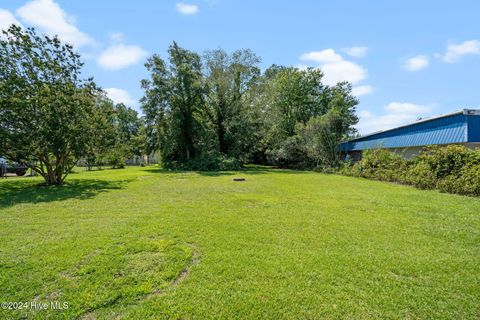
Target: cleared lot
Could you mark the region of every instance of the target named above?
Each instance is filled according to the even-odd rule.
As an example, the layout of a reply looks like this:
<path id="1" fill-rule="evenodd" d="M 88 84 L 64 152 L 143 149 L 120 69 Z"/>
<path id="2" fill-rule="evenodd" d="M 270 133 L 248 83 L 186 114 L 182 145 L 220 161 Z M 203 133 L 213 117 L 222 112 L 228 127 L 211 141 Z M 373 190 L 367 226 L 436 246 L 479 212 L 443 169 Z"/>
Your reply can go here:
<path id="1" fill-rule="evenodd" d="M 0 310 L 0 318 L 17 318 L 21 316 L 42 319 L 46 317 L 117 319 L 200 318 L 300 319 L 311 318 L 369 318 L 478 319 L 480 311 L 480 200 L 367 180 L 323 174 L 253 168 L 240 172 L 210 173 L 173 173 L 150 167 L 76 173 L 64 187 L 38 188 L 39 178 L 0 180 L 0 278 L 1 300 L 7 302 L 28 302 L 30 307 L 19 310 Z M 51 308 L 51 301 L 69 305 L 61 310 Z M 47 303 L 50 307 L 45 310 L 35 309 L 35 303 Z M 247 178 L 244 182 L 231 181 L 236 177 Z"/>

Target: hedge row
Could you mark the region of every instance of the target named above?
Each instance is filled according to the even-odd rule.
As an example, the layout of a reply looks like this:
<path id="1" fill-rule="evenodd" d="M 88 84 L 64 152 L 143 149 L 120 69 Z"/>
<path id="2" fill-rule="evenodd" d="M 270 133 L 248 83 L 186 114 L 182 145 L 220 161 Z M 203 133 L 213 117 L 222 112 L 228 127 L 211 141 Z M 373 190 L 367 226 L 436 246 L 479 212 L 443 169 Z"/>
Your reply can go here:
<path id="1" fill-rule="evenodd" d="M 480 196 L 480 150 L 472 150 L 463 146 L 452 145 L 444 147 L 434 146 L 425 148 L 419 155 L 411 159 L 407 160 L 400 155 L 384 149 L 367 150 L 363 154 L 362 161 L 355 163 L 347 163 L 339 170 L 340 174 L 412 185 L 424 189 L 437 189 L 443 192 L 474 196 Z"/>

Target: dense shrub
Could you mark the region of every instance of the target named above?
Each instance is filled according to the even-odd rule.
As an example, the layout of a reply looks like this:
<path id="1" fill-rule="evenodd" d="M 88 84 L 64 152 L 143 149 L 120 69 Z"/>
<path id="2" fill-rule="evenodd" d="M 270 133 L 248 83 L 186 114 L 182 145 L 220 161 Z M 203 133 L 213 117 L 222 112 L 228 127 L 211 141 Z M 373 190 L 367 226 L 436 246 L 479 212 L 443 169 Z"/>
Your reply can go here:
<path id="1" fill-rule="evenodd" d="M 418 156 L 410 160 L 406 160 L 400 155 L 396 154 L 384 149 L 368 150 L 364 152 L 362 160 L 354 164 L 345 163 L 337 172 L 344 175 L 362 177 L 385 181 L 397 182 L 411 185 L 424 189 L 437 189 L 443 192 L 454 193 L 465 195 L 480 196 L 480 150 L 472 150 L 462 146 L 453 145 L 444 147 L 434 146 L 425 148 Z"/>
<path id="2" fill-rule="evenodd" d="M 473 151 L 463 146 L 455 145 L 443 146 L 445 147 L 437 146 L 432 146 L 425 148 L 421 154 L 416 158 L 412 160 L 415 162 L 422 162 L 428 165 L 429 169 L 438 180 L 442 179 L 452 174 L 457 175 L 459 174 L 463 167 L 470 163 L 475 163 L 476 158 L 476 164 L 479 164 L 478 152 Z"/>
<path id="3" fill-rule="evenodd" d="M 436 187 L 437 181 L 434 173 L 433 173 L 429 164 L 423 161 L 410 161 L 406 169 L 401 176 L 401 180 L 399 182 L 412 185 L 418 188 L 425 189 L 432 189 Z"/>
<path id="4" fill-rule="evenodd" d="M 437 186 L 440 191 L 444 192 L 475 196 L 480 196 L 480 165 L 469 165 L 462 168 L 458 174 L 452 174 L 439 181 Z"/>
<path id="5" fill-rule="evenodd" d="M 360 168 L 362 176 L 369 178 L 372 178 L 384 181 L 401 181 L 401 175 L 404 169 L 407 165 L 407 161 L 402 156 L 384 149 L 373 149 L 365 151 L 361 164 L 361 168 Z"/>
<path id="6" fill-rule="evenodd" d="M 171 161 L 163 164 L 165 168 L 174 169 L 184 170 L 207 171 L 221 171 L 236 170 L 240 169 L 243 163 L 239 160 L 231 157 L 228 157 L 221 153 L 217 152 L 211 152 L 194 158 L 184 162 L 177 162 Z"/>
<path id="7" fill-rule="evenodd" d="M 114 148 L 107 153 L 102 161 L 109 165 L 113 168 L 119 169 L 120 168 L 124 168 L 125 166 L 126 161 L 125 160 L 126 158 L 124 150 L 121 148 Z"/>
<path id="8" fill-rule="evenodd" d="M 361 164 L 360 162 L 355 163 L 349 162 L 345 162 L 340 168 L 338 171 L 340 174 L 349 176 L 358 177 L 363 177 L 363 173 L 362 169 Z"/>
<path id="9" fill-rule="evenodd" d="M 315 163 L 309 159 L 304 149 L 303 141 L 301 140 L 300 136 L 296 135 L 295 136 L 289 137 L 280 143 L 278 149 L 268 150 L 267 154 L 268 163 L 279 167 L 298 169 L 299 168 L 313 168 L 315 165 Z"/>

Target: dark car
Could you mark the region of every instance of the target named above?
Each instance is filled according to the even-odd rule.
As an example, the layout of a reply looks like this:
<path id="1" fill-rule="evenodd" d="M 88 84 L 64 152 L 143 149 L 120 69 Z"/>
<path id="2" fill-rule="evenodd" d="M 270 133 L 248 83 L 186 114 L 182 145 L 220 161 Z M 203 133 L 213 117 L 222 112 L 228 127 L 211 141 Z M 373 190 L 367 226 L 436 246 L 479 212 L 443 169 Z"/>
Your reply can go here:
<path id="1" fill-rule="evenodd" d="M 26 173 L 28 168 L 25 164 L 10 162 L 9 162 L 2 158 L 0 158 L 0 176 L 5 176 L 5 174 L 9 173 L 13 173 L 17 175 L 18 176 L 24 176 Z"/>

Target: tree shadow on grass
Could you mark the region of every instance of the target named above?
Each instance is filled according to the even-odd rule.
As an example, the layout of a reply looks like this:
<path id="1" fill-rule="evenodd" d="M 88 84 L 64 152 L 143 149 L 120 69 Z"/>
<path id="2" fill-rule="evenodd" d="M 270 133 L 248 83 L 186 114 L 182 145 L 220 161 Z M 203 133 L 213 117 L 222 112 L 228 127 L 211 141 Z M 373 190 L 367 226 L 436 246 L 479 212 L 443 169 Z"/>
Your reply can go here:
<path id="1" fill-rule="evenodd" d="M 229 176 L 245 174 L 249 175 L 260 174 L 269 174 L 280 173 L 295 174 L 308 173 L 309 171 L 280 168 L 265 166 L 247 165 L 239 170 L 229 171 L 209 171 L 183 170 L 179 170 L 167 169 L 159 167 L 149 167 L 144 170 L 153 173 L 176 174 L 183 174 L 194 173 L 198 174 L 202 176 L 214 177 L 223 176 Z"/>
<path id="2" fill-rule="evenodd" d="M 30 203 L 32 204 L 46 202 L 58 201 L 70 199 L 78 199 L 83 200 L 91 198 L 103 192 L 114 190 L 122 189 L 129 180 L 114 181 L 96 180 L 72 180 L 61 186 L 48 186 L 40 185 L 31 181 L 18 181 L 6 181 L 0 184 L 0 209 L 12 206 L 16 204 L 25 203 Z"/>

